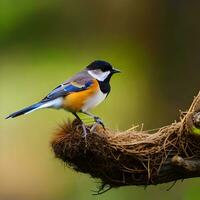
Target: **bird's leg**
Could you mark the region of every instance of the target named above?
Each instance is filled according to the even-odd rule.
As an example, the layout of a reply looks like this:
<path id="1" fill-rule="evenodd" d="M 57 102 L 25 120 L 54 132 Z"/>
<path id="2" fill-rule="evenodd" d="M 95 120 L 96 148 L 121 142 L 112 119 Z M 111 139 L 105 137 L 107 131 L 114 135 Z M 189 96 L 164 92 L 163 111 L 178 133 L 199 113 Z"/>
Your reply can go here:
<path id="1" fill-rule="evenodd" d="M 101 126 L 105 129 L 104 123 L 103 122 L 99 117 L 92 114 L 88 112 L 83 112 L 83 111 L 81 112 L 93 118 L 95 122 L 101 125 L 103 125 Z"/>
<path id="2" fill-rule="evenodd" d="M 72 114 L 81 122 L 82 129 L 83 129 L 84 136 L 86 139 L 87 134 L 87 130 L 85 125 L 78 115 L 75 113 Z"/>

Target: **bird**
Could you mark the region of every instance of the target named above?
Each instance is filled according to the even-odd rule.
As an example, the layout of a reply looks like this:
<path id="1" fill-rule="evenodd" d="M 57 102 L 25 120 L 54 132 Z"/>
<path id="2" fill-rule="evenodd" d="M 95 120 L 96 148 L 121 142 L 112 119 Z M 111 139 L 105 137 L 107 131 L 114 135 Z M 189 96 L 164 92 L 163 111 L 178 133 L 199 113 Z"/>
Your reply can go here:
<path id="1" fill-rule="evenodd" d="M 93 108 L 100 104 L 100 103 L 104 101 L 111 91 L 110 80 L 113 75 L 120 72 L 120 70 L 116 69 L 109 63 L 105 61 L 101 60 L 95 60 L 87 66 L 81 71 L 62 83 L 54 89 L 44 98 L 40 101 L 32 105 L 11 114 L 6 117 L 6 119 L 18 117 L 18 116 L 31 113 L 34 111 L 44 108 L 64 109 L 65 110 L 72 113 L 82 124 L 83 129 L 85 137 L 87 134 L 86 128 L 83 122 L 77 113 L 82 113 L 92 117 L 95 122 L 102 125 L 104 128 L 104 124 L 100 117 L 96 116 L 89 112 Z"/>

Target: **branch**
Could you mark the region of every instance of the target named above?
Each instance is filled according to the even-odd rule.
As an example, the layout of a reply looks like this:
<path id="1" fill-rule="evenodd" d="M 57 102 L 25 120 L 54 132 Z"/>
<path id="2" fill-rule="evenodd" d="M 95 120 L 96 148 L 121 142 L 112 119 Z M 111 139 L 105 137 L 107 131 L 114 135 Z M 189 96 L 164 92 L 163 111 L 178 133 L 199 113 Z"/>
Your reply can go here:
<path id="1" fill-rule="evenodd" d="M 105 185 L 109 185 L 111 187 L 116 187 L 130 185 L 153 185 L 194 177 L 200 177 L 200 118 L 200 92 L 194 100 L 189 110 L 185 113 L 181 113 L 180 121 L 161 128 L 156 132 L 138 130 L 137 126 L 123 132 L 113 131 L 107 128 L 105 130 L 99 125 L 91 129 L 91 126 L 86 126 L 89 132 L 86 139 L 83 136 L 83 132 L 80 123 L 76 120 L 71 123 L 64 124 L 56 133 L 51 143 L 53 149 L 56 157 L 62 160 L 76 171 L 89 174 L 94 178 L 99 178 L 102 182 L 102 190 Z"/>

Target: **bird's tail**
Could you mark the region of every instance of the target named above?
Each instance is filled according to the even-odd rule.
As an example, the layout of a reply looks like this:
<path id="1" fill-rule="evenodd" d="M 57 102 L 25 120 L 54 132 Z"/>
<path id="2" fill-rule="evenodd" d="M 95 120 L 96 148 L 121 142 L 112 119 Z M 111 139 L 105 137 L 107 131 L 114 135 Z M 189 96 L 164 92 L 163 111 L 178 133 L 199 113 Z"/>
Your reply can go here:
<path id="1" fill-rule="evenodd" d="M 37 103 L 25 108 L 11 114 L 4 119 L 14 118 L 21 115 L 30 113 L 41 108 L 42 108 L 43 103 L 39 102 L 40 103 Z"/>
<path id="2" fill-rule="evenodd" d="M 37 103 L 23 109 L 13 113 L 6 117 L 6 119 L 13 118 L 17 117 L 18 116 L 25 114 L 28 114 L 39 109 L 44 108 L 54 108 L 58 109 L 61 108 L 62 102 L 63 99 L 61 98 L 56 98 L 58 99 L 48 100 L 50 101 L 45 101 L 43 100 Z"/>

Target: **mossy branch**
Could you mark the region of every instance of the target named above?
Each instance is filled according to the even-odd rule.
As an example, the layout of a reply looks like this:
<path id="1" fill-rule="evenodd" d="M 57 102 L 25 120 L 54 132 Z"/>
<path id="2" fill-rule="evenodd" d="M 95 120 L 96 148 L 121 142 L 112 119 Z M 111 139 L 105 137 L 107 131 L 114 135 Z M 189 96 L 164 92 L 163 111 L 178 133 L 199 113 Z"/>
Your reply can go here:
<path id="1" fill-rule="evenodd" d="M 99 125 L 93 130 L 89 125 L 87 130 L 91 130 L 88 134 L 86 140 L 83 136 L 82 126 L 76 120 L 71 123 L 64 124 L 55 135 L 51 143 L 53 149 L 56 157 L 60 159 L 77 171 L 89 174 L 95 178 L 99 178 L 102 182 L 102 187 L 108 185 L 111 187 L 117 187 L 129 185 L 153 185 L 194 177 L 200 177 L 200 92 L 194 100 L 190 108 L 187 112 L 181 114 L 180 121 L 161 128 L 156 132 L 153 133 L 149 131 L 137 130 L 138 128 L 134 127 L 123 132 L 113 131 L 107 128 L 105 130 Z"/>

